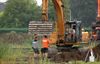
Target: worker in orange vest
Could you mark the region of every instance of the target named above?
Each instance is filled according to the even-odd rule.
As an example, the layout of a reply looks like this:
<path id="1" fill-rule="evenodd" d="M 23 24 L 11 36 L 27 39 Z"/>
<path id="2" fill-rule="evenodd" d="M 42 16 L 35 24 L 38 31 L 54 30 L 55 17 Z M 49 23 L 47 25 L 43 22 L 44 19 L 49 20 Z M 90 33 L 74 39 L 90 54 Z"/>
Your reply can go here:
<path id="1" fill-rule="evenodd" d="M 48 39 L 47 35 L 44 35 L 42 41 L 42 46 L 41 51 L 43 59 L 46 58 L 47 58 L 48 54 L 49 43 L 49 39 Z"/>

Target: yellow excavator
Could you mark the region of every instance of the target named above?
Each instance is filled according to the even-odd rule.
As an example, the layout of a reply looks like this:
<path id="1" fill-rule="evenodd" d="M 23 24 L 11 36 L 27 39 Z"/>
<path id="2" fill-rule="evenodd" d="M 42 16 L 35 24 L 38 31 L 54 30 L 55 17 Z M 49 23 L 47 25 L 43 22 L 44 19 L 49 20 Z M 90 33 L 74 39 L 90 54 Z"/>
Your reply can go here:
<path id="1" fill-rule="evenodd" d="M 48 22 L 48 0 L 42 0 L 42 21 L 46 22 L 47 20 Z"/>
<path id="2" fill-rule="evenodd" d="M 87 39 L 89 35 L 82 35 L 82 29 L 81 31 L 82 28 L 81 21 L 65 21 L 64 18 L 64 11 L 63 10 L 64 6 L 62 2 L 62 0 L 52 0 L 52 2 L 53 2 L 56 13 L 56 21 L 55 19 L 56 23 L 56 28 L 57 30 L 56 31 L 51 33 L 50 37 L 51 43 L 55 43 L 57 47 L 67 47 L 65 48 L 70 47 L 72 47 L 74 45 L 79 45 L 80 43 L 81 41 L 82 43 L 82 37 L 84 37 L 83 40 L 86 36 Z M 47 22 L 48 20 L 48 0 L 42 0 L 42 18 L 44 22 Z"/>

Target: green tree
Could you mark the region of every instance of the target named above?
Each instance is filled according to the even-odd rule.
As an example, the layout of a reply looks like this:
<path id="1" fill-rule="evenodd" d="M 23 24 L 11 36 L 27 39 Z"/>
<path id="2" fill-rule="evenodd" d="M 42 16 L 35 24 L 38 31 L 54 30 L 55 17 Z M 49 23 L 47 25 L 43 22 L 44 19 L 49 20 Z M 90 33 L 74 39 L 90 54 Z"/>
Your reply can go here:
<path id="1" fill-rule="evenodd" d="M 70 7 L 69 3 L 70 5 L 70 0 L 62 0 L 63 2 L 64 7 L 63 11 L 64 9 L 64 14 L 65 20 L 69 20 L 70 14 Z M 54 8 L 54 3 L 53 5 L 52 0 L 49 0 L 49 14 L 48 12 L 49 19 L 50 21 L 54 21 L 56 18 L 56 13 L 54 12 L 56 12 Z"/>
<path id="2" fill-rule="evenodd" d="M 90 26 L 90 24 L 94 21 L 96 21 L 96 17 L 97 7 L 97 0 L 70 0 L 71 4 L 72 20 L 73 18 L 73 20 L 76 19 L 82 21 L 83 25 L 86 26 Z"/>
<path id="3" fill-rule="evenodd" d="M 70 4 L 70 0 L 61 0 L 63 1 L 64 9 L 64 14 L 65 20 L 71 20 L 70 17 L 71 13 Z"/>
<path id="4" fill-rule="evenodd" d="M 35 10 L 38 10 L 38 7 L 35 0 L 8 0 L 6 4 L 6 5 L 3 16 L 1 21 L 3 21 L 1 27 L 28 27 L 28 25 L 29 21 L 34 19 L 37 18 L 33 16 L 36 16 L 38 17 L 37 13 L 39 12 Z"/>
<path id="5" fill-rule="evenodd" d="M 53 0 L 49 0 L 49 4 L 48 11 L 48 15 L 49 21 L 54 21 L 56 16 L 56 15 L 53 2 L 51 1 Z"/>

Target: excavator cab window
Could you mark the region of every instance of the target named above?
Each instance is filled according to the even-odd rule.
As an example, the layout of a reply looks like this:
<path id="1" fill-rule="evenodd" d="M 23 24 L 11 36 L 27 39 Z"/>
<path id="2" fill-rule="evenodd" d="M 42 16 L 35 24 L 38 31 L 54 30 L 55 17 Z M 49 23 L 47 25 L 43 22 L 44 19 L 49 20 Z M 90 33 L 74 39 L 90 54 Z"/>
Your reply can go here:
<path id="1" fill-rule="evenodd" d="M 81 27 L 80 23 L 78 23 L 74 21 L 72 22 L 66 22 L 65 29 L 65 41 L 68 43 L 75 43 L 81 39 L 78 37 L 81 37 Z"/>

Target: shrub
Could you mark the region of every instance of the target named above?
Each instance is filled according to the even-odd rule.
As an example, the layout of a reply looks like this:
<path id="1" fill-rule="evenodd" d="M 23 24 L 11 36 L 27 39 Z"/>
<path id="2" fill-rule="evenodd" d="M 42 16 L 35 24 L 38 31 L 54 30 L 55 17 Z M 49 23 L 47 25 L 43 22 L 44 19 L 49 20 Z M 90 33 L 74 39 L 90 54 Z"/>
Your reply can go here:
<path id="1" fill-rule="evenodd" d="M 0 43 L 0 59 L 4 58 L 5 54 L 6 56 L 9 48 L 9 45 L 6 43 Z"/>

